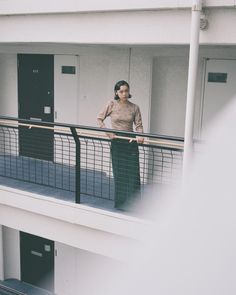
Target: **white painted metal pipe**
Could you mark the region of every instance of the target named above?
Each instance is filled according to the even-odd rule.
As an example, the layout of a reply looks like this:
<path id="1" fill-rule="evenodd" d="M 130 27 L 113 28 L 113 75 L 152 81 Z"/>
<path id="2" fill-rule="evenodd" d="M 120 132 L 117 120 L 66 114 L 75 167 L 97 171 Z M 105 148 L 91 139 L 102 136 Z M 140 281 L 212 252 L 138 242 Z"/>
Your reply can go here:
<path id="1" fill-rule="evenodd" d="M 202 7 L 202 0 L 193 0 L 192 12 L 191 31 L 190 40 L 189 63 L 188 77 L 187 96 L 186 110 L 185 125 L 185 132 L 184 139 L 185 137 L 184 148 L 183 170 L 183 174 L 184 180 L 188 169 L 189 165 L 191 161 L 193 150 L 193 135 L 194 113 L 195 97 L 197 77 L 198 65 L 199 42 L 200 26 L 200 18 Z"/>

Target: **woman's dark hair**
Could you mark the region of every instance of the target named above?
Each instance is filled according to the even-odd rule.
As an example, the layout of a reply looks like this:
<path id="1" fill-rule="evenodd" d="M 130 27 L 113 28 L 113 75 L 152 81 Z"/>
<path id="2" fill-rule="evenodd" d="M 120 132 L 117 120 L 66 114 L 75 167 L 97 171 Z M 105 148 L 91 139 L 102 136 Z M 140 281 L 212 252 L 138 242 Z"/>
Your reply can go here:
<path id="1" fill-rule="evenodd" d="M 115 84 L 114 89 L 115 95 L 114 99 L 117 100 L 119 99 L 119 97 L 116 93 L 116 91 L 120 90 L 121 86 L 127 86 L 129 90 L 130 88 L 130 87 L 128 83 L 126 81 L 122 80 L 120 81 L 119 81 Z M 132 96 L 130 93 L 128 97 L 131 98 Z"/>

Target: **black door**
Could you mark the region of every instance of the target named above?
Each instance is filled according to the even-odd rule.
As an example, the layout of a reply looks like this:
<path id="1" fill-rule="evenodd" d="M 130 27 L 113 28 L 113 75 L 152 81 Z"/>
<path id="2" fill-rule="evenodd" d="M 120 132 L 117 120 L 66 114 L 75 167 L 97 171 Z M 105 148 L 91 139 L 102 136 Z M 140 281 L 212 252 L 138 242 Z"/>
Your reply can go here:
<path id="1" fill-rule="evenodd" d="M 21 269 L 21 280 L 41 288 L 48 290 L 52 292 L 54 291 L 54 242 L 40 237 L 21 232 L 20 235 L 20 247 Z"/>
<path id="2" fill-rule="evenodd" d="M 54 122 L 54 55 L 24 54 L 18 54 L 18 88 L 19 118 L 37 120 L 39 126 L 41 121 Z M 30 157 L 52 161 L 53 159 L 53 130 L 49 130 L 40 128 L 30 128 L 21 126 L 19 129 L 19 151 L 20 155 Z"/>

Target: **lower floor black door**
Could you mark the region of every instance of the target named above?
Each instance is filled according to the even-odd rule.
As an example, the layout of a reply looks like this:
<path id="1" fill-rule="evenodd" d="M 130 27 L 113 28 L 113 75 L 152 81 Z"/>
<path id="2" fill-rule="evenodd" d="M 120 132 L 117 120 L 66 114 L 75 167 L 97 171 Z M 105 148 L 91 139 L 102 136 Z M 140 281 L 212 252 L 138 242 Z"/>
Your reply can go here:
<path id="1" fill-rule="evenodd" d="M 20 235 L 20 247 L 21 269 L 21 280 L 28 283 L 47 290 L 54 292 L 54 242 L 50 240 L 46 239 L 33 235 L 27 233 L 21 232 Z"/>

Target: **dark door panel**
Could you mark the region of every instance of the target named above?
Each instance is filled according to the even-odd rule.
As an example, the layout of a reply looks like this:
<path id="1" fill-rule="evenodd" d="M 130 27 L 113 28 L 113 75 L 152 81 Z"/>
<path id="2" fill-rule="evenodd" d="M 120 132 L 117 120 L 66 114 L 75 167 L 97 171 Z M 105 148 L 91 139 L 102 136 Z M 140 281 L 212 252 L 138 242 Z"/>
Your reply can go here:
<path id="1" fill-rule="evenodd" d="M 46 239 L 33 235 L 22 232 L 20 234 L 20 246 L 21 268 L 21 280 L 28 283 L 53 292 L 54 290 L 54 242 L 50 240 Z"/>
<path id="2" fill-rule="evenodd" d="M 54 122 L 54 59 L 53 55 L 25 54 L 18 54 L 18 91 L 19 113 L 19 118 L 25 119 L 37 120 L 39 126 L 41 121 Z M 53 130 L 49 130 L 37 128 L 30 128 L 21 126 L 19 129 L 19 149 L 20 155 L 25 156 L 47 160 L 53 161 Z"/>

